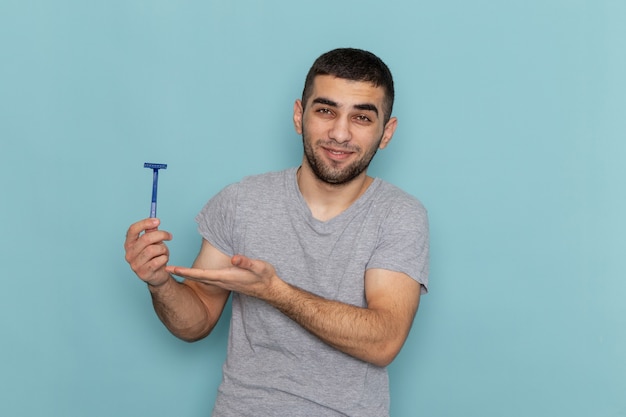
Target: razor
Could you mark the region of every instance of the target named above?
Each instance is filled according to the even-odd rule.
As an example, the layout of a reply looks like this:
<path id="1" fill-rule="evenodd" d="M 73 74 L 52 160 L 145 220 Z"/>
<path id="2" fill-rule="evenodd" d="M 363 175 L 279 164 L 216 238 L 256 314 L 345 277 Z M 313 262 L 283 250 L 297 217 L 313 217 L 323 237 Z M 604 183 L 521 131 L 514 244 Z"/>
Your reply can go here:
<path id="1" fill-rule="evenodd" d="M 156 218 L 157 199 L 158 179 L 158 171 L 161 169 L 167 169 L 167 164 L 146 163 L 144 163 L 144 168 L 149 168 L 153 170 L 153 181 L 152 194 L 150 214 L 150 218 Z"/>

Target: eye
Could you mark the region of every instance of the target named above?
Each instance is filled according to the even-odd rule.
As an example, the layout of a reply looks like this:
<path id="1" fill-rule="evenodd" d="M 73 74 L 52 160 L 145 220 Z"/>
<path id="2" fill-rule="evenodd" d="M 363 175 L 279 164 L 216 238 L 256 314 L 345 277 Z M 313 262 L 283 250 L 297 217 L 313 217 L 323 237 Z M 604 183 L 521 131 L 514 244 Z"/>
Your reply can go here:
<path id="1" fill-rule="evenodd" d="M 364 123 L 371 123 L 372 121 L 369 117 L 363 114 L 358 114 L 360 115 L 356 115 L 354 118 L 357 122 Z"/>
<path id="2" fill-rule="evenodd" d="M 315 113 L 316 113 L 323 117 L 331 117 L 335 114 L 334 113 L 330 108 L 325 107 L 321 107 L 317 109 L 316 108 Z"/>

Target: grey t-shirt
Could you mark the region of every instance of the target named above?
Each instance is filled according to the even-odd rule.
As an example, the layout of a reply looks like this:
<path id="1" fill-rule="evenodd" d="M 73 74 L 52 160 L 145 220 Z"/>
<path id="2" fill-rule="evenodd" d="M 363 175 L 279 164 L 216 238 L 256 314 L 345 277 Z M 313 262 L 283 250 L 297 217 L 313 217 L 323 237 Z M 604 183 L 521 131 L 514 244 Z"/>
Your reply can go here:
<path id="1" fill-rule="evenodd" d="M 422 284 L 422 292 L 426 292 L 428 281 L 428 225 L 426 211 L 419 201 L 396 187 L 376 178 L 363 195 L 346 210 L 331 220 L 322 223 L 313 217 L 297 186 L 295 167 L 287 170 L 249 177 L 227 187 L 210 200 L 196 218 L 202 236 L 226 255 L 242 254 L 254 259 L 261 259 L 273 265 L 281 279 L 322 297 L 365 308 L 364 274 L 367 269 L 378 268 L 403 272 Z M 327 345 L 267 303 L 254 298 L 234 293 L 228 353 L 213 415 L 217 417 L 233 416 L 310 417 L 336 416 L 381 417 L 389 414 L 389 389 L 386 369 L 358 360 Z"/>

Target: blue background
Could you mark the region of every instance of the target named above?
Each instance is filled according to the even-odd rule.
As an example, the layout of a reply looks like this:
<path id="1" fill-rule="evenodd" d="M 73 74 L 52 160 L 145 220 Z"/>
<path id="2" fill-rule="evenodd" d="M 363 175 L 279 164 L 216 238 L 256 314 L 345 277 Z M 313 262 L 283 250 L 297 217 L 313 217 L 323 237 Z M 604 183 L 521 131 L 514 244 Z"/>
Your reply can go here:
<path id="1" fill-rule="evenodd" d="M 127 225 L 149 214 L 151 173 L 142 166 L 147 161 L 169 164 L 160 176 L 159 217 L 175 238 L 170 245 L 173 264 L 191 264 L 201 243 L 193 218 L 210 196 L 242 176 L 299 165 L 302 147 L 291 120 L 293 102 L 300 95 L 306 71 L 316 56 L 341 45 L 370 49 L 386 61 L 395 75 L 397 94 L 395 113 L 401 123 L 389 148 L 379 153 L 370 171 L 419 197 L 429 210 L 431 225 L 431 293 L 424 297 L 413 330 L 401 354 L 391 366 L 392 416 L 626 416 L 626 283 L 625 250 L 626 222 L 626 2 L 618 0 L 445 1 L 294 1 L 0 0 L 0 208 L 2 275 L 0 294 L 0 416 L 209 416 L 220 378 L 228 324 L 223 320 L 211 337 L 191 345 L 176 339 L 164 329 L 152 311 L 148 292 L 124 262 L 123 241 Z"/>

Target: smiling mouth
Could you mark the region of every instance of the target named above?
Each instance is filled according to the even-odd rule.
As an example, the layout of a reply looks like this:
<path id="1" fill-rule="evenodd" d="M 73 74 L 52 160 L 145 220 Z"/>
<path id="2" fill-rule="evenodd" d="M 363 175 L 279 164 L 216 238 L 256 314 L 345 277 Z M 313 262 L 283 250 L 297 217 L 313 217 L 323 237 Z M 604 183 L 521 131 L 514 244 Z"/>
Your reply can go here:
<path id="1" fill-rule="evenodd" d="M 346 159 L 348 157 L 354 152 L 350 151 L 340 150 L 325 148 L 323 148 L 326 153 L 331 159 L 340 160 Z"/>

